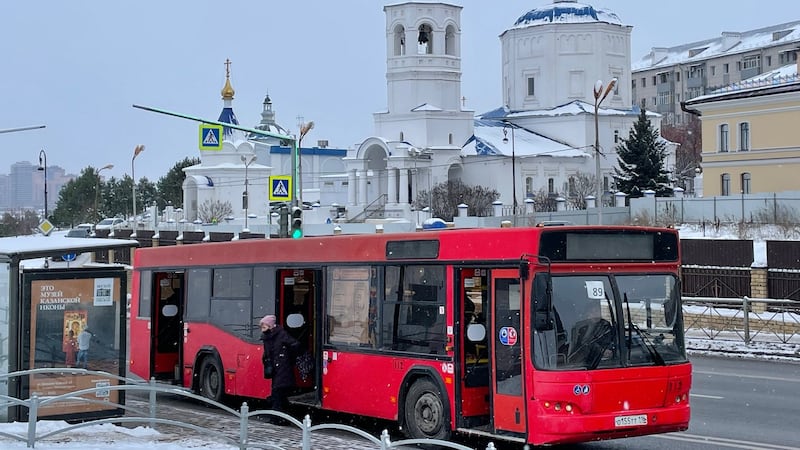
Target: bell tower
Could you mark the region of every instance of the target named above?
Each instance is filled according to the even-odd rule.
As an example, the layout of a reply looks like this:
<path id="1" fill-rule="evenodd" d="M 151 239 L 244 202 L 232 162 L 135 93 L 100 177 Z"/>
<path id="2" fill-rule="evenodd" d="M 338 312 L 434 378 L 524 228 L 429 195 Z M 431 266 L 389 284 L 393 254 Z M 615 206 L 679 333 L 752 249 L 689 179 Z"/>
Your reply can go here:
<path id="1" fill-rule="evenodd" d="M 447 110 L 460 110 L 461 49 L 460 42 L 461 25 L 460 16 L 462 7 L 443 3 L 409 2 L 385 6 L 387 42 L 387 70 L 388 104 L 390 113 L 405 113 L 425 103 Z"/>
<path id="2" fill-rule="evenodd" d="M 473 111 L 464 110 L 464 101 L 461 94 L 461 6 L 445 3 L 412 1 L 383 7 L 386 16 L 387 88 L 387 111 L 375 114 L 376 134 L 392 140 L 406 141 L 418 146 L 441 146 L 462 145 L 472 131 Z"/>

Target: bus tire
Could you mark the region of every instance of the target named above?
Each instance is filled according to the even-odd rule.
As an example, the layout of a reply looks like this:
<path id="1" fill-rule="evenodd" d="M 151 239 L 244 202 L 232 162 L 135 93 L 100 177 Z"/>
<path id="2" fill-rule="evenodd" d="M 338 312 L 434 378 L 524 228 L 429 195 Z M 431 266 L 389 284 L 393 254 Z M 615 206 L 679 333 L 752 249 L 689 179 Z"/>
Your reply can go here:
<path id="1" fill-rule="evenodd" d="M 200 366 L 199 389 L 202 396 L 214 401 L 221 402 L 224 398 L 224 374 L 222 369 L 222 365 L 218 358 L 214 356 L 206 356 L 202 361 Z"/>
<path id="2" fill-rule="evenodd" d="M 420 379 L 413 384 L 406 395 L 404 412 L 405 418 L 405 433 L 409 438 L 422 439 L 435 439 L 446 440 L 450 438 L 449 420 L 447 411 L 439 388 L 430 379 Z"/>

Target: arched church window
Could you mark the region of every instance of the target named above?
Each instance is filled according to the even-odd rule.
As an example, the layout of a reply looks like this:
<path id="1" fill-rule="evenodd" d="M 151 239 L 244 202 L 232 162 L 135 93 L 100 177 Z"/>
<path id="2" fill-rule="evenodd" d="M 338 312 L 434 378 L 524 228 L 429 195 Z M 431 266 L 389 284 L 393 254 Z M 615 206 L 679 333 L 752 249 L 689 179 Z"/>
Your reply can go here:
<path id="1" fill-rule="evenodd" d="M 418 29 L 418 41 L 417 54 L 433 54 L 433 32 L 432 27 L 428 24 L 421 24 Z"/>
<path id="2" fill-rule="evenodd" d="M 456 37 L 455 28 L 453 25 L 449 25 L 446 29 L 445 38 L 445 54 L 447 55 L 456 56 Z"/>
<path id="3" fill-rule="evenodd" d="M 405 30 L 402 25 L 398 25 L 394 31 L 394 39 L 393 37 L 394 45 L 394 56 L 401 56 L 406 54 L 405 47 Z"/>

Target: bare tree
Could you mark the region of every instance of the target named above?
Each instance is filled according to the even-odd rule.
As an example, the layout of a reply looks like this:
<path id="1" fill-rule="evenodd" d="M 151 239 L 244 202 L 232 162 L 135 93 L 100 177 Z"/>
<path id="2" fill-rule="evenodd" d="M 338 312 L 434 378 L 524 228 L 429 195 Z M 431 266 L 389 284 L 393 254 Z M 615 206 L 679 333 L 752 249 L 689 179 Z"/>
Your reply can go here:
<path id="1" fill-rule="evenodd" d="M 484 186 L 468 186 L 458 179 L 437 184 L 432 188 L 430 192 L 426 191 L 419 192 L 413 206 L 418 209 L 430 207 L 432 215 L 447 221 L 451 221 L 458 211 L 458 204 L 468 204 L 468 215 L 473 216 L 489 216 L 492 212 L 492 203 L 500 197 L 499 192 Z"/>
<path id="2" fill-rule="evenodd" d="M 696 171 L 700 166 L 701 159 L 702 145 L 700 120 L 695 116 L 691 116 L 687 124 L 662 127 L 661 134 L 666 139 L 679 144 L 676 151 L 675 166 L 673 169 L 672 180 L 675 185 L 685 189 L 690 189 L 689 181 L 695 177 Z"/>
<path id="3" fill-rule="evenodd" d="M 596 181 L 596 177 L 592 174 L 582 172 L 578 172 L 577 174 L 571 177 L 569 197 L 570 202 L 576 209 L 586 209 L 586 197 L 590 195 L 596 195 L 596 190 L 597 186 Z"/>
<path id="4" fill-rule="evenodd" d="M 556 199 L 559 195 L 556 193 L 548 193 L 543 189 L 538 190 L 540 191 L 535 192 L 531 198 L 534 200 L 534 210 L 537 212 L 553 212 L 557 210 L 557 204 Z"/>
<path id="5" fill-rule="evenodd" d="M 218 200 L 205 200 L 200 206 L 198 213 L 198 217 L 205 223 L 215 223 L 219 222 L 232 213 L 232 204 L 228 201 L 223 202 Z"/>

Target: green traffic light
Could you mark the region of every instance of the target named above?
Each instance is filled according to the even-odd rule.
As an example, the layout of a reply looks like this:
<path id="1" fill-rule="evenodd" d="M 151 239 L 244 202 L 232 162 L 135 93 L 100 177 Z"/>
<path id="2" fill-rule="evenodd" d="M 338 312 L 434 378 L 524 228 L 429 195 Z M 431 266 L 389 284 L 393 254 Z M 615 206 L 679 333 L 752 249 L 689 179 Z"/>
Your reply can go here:
<path id="1" fill-rule="evenodd" d="M 303 237 L 303 233 L 302 229 L 293 229 L 292 232 L 291 237 L 294 239 L 298 239 Z"/>

